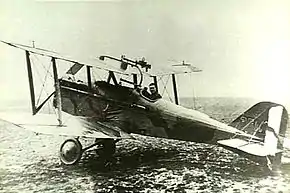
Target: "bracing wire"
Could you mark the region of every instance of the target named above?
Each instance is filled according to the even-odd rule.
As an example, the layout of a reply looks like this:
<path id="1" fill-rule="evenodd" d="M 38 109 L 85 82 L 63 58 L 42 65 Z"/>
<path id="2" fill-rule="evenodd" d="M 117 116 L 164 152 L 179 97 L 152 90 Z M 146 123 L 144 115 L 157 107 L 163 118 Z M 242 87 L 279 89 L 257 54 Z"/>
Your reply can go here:
<path id="1" fill-rule="evenodd" d="M 164 87 L 164 83 L 163 80 L 164 76 L 160 76 L 157 82 L 162 82 L 163 84 Z M 165 91 L 164 92 L 164 88 L 163 86 L 163 91 L 161 92 L 161 96 L 163 96 Z"/>
<path id="2" fill-rule="evenodd" d="M 241 131 L 245 132 L 243 131 L 258 118 L 265 112 L 266 112 L 267 109 L 264 110 L 253 119 L 242 128 Z M 258 126 L 260 127 L 257 127 L 253 134 L 252 134 L 254 138 L 254 135 L 258 130 L 258 128 L 259 130 L 261 125 Z M 237 132 L 236 134 L 231 137 L 232 138 L 236 137 L 238 134 Z M 249 139 L 252 140 L 253 138 Z"/>
<path id="3" fill-rule="evenodd" d="M 37 105 L 39 105 L 39 102 L 42 95 L 43 91 L 45 87 L 45 84 L 47 80 L 48 74 L 50 74 L 50 71 L 51 65 L 49 65 L 49 68 L 45 68 L 46 72 L 43 82 L 41 89 L 41 90 L 38 96 Z M 36 56 L 33 57 L 38 58 Z M 34 62 L 33 64 L 35 65 Z"/>
<path id="4" fill-rule="evenodd" d="M 190 82 L 193 84 L 192 89 L 193 99 L 192 97 L 193 101 L 193 109 L 194 109 L 198 108 L 196 106 L 196 99 L 194 85 L 194 80 L 192 76 L 192 74 L 188 75 L 190 76 Z"/>
<path id="5" fill-rule="evenodd" d="M 31 62 L 34 66 L 34 68 L 38 76 L 39 81 L 43 84 L 42 85 L 40 93 L 38 97 L 37 104 L 37 106 L 40 100 L 41 95 L 42 97 L 42 95 L 43 90 L 46 94 L 48 98 L 49 95 L 46 89 L 45 90 L 45 86 L 46 80 L 47 79 L 46 77 L 44 81 L 40 78 L 41 76 L 39 71 L 37 67 L 35 66 L 37 66 L 32 59 Z M 45 68 L 46 70 L 46 74 L 51 74 L 47 68 Z M 52 102 L 48 101 L 49 105 L 49 113 L 51 109 L 50 110 L 51 103 Z M 54 113 L 56 114 L 56 110 Z M 36 56 L 35 58 L 37 58 Z"/>
<path id="6" fill-rule="evenodd" d="M 38 61 L 38 63 L 40 63 L 44 69 L 49 73 L 51 78 L 53 78 L 53 76 L 49 70 L 49 69 L 46 68 L 46 66 L 43 64 L 43 62 L 37 57 L 37 55 L 33 54 L 31 56 L 33 56 Z M 49 65 L 49 66 L 51 66 Z M 49 68 L 50 68 L 50 67 Z"/>
<path id="7" fill-rule="evenodd" d="M 170 78 L 170 77 L 169 75 L 166 81 L 166 83 L 164 83 L 163 78 L 158 81 L 162 80 L 161 81 L 163 84 L 163 89 L 162 96 L 166 90 L 167 95 L 169 98 L 170 102 L 174 102 L 173 101 L 170 95 L 167 90 L 167 85 Z"/>

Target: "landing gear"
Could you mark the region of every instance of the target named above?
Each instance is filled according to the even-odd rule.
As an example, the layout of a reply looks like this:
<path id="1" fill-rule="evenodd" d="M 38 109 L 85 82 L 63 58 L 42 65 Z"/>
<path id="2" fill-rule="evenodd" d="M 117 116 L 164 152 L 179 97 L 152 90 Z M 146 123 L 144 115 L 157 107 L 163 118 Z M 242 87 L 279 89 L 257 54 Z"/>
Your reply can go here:
<path id="1" fill-rule="evenodd" d="M 98 149 L 97 147 L 96 152 L 99 156 L 99 157 L 103 157 L 106 158 L 110 157 L 115 153 L 116 149 L 116 144 L 115 140 L 109 139 L 96 139 L 96 141 L 94 142 L 98 143 Z"/>
<path id="2" fill-rule="evenodd" d="M 80 160 L 81 157 L 83 152 L 81 143 L 80 143 L 78 139 L 66 139 L 62 144 L 60 148 L 60 153 L 59 151 L 60 157 L 60 159 L 63 164 L 68 165 L 72 165 L 76 163 Z"/>
<path id="3" fill-rule="evenodd" d="M 78 163 L 82 156 L 83 152 L 95 146 L 97 146 L 96 151 L 97 155 L 101 158 L 105 158 L 105 159 L 110 157 L 115 153 L 116 149 L 116 143 L 117 141 L 113 139 L 96 139 L 94 143 L 91 145 L 87 147 L 83 148 L 78 138 L 71 138 L 73 139 L 68 139 L 64 141 L 60 147 L 60 149 L 59 153 L 61 162 L 66 165 L 73 165 L 77 163 Z"/>

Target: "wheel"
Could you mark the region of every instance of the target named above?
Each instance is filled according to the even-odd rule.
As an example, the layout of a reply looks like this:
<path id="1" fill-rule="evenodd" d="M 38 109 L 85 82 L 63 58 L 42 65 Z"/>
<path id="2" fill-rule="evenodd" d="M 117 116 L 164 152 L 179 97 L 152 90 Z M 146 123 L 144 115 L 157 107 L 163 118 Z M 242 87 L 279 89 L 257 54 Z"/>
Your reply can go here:
<path id="1" fill-rule="evenodd" d="M 116 149 L 116 144 L 114 140 L 110 139 L 103 139 L 105 140 L 100 140 L 98 143 L 98 147 L 96 151 L 97 154 L 101 157 L 110 157 L 115 153 Z M 97 138 L 96 141 L 98 140 Z"/>
<path id="2" fill-rule="evenodd" d="M 64 141 L 60 147 L 60 149 L 59 153 L 61 162 L 66 165 L 72 165 L 77 163 L 80 159 L 82 155 L 82 146 L 78 139 L 68 139 Z"/>

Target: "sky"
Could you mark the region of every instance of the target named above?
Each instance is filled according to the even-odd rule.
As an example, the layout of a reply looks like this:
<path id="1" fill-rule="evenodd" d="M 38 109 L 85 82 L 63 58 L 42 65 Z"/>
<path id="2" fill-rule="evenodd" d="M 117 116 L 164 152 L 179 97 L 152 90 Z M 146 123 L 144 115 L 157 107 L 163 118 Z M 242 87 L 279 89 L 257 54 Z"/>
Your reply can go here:
<path id="1" fill-rule="evenodd" d="M 186 0 L 175 1 L 171 0 L 99 1 L 12 1 L 0 0 L 0 39 L 30 45 L 34 41 L 36 46 L 56 51 L 81 60 L 89 59 L 97 64 L 99 62 L 92 59 L 104 54 L 118 57 L 123 54 L 132 58 L 138 58 L 145 57 L 155 68 L 167 66 L 185 61 L 194 65 L 204 71 L 190 76 L 177 76 L 180 97 L 192 95 L 194 89 L 195 96 L 206 97 L 249 97 L 286 103 L 290 98 L 290 1 L 245 0 L 241 1 L 221 0 L 217 1 L 211 0 Z M 25 59 L 24 52 L 0 43 L 0 75 L 1 103 L 21 98 L 29 98 Z"/>

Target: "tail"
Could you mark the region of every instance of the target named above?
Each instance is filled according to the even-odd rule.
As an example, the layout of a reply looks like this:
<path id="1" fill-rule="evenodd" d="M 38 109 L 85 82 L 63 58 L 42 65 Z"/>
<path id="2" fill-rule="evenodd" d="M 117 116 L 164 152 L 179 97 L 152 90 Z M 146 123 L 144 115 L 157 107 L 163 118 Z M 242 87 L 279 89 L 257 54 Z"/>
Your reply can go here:
<path id="1" fill-rule="evenodd" d="M 243 131 L 248 134 L 255 136 L 255 139 L 247 139 L 235 138 L 224 140 L 217 142 L 226 148 L 227 148 L 233 151 L 251 158 L 255 161 L 260 160 L 264 160 L 269 166 L 269 162 L 272 166 L 280 165 L 282 156 L 283 146 L 286 130 L 287 129 L 288 115 L 287 111 L 284 106 L 276 103 L 268 102 L 260 102 L 253 106 L 228 125 Z"/>

